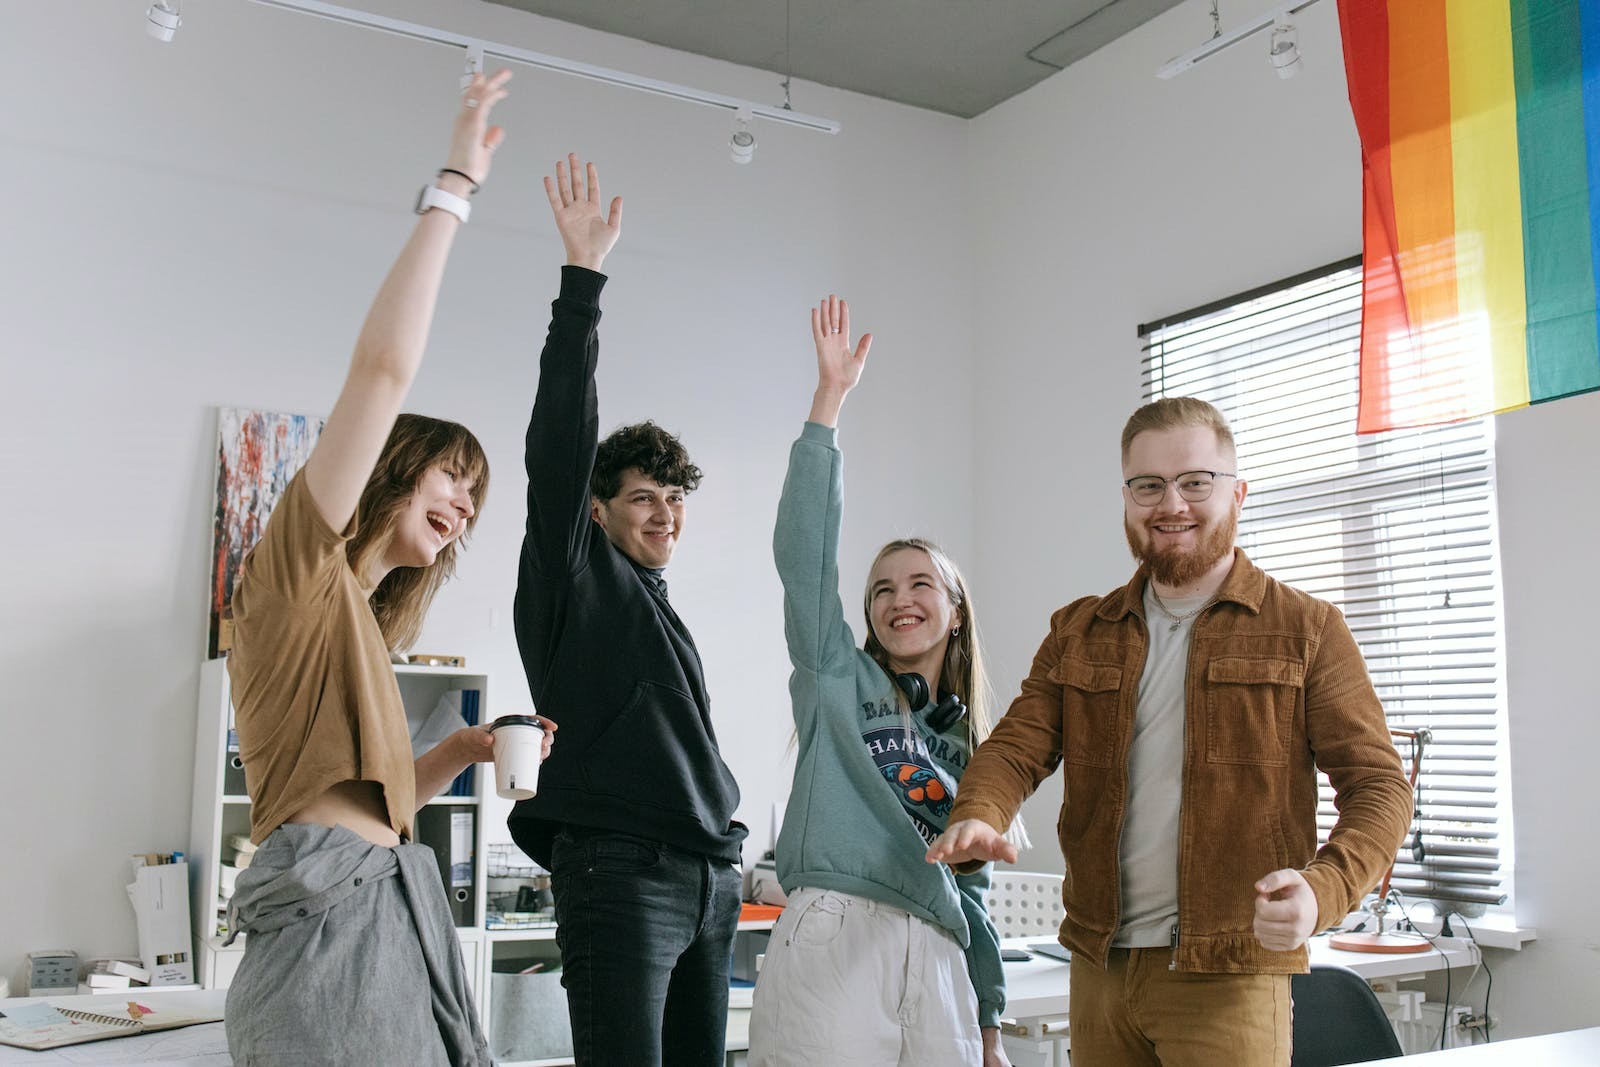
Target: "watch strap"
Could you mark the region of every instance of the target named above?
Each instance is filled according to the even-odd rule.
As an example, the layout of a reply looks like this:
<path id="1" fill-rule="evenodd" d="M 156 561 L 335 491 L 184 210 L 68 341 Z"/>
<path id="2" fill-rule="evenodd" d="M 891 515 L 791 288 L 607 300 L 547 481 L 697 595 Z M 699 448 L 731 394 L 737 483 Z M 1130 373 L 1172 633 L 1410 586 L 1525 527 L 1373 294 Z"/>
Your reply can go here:
<path id="1" fill-rule="evenodd" d="M 417 214 L 422 215 L 432 208 L 438 208 L 454 215 L 463 223 L 467 223 L 471 210 L 471 205 L 468 200 L 430 184 L 422 186 L 414 209 Z"/>

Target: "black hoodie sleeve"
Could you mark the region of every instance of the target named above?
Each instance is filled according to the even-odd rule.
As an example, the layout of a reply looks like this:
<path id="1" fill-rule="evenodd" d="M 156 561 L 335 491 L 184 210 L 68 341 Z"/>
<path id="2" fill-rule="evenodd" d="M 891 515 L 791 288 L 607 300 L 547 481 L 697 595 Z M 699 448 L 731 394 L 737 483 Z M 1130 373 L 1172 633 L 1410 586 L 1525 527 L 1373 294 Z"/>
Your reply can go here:
<path id="1" fill-rule="evenodd" d="M 590 481 L 597 448 L 598 408 L 595 375 L 598 353 L 599 296 L 607 277 L 584 268 L 563 266 L 560 293 L 552 305 L 552 317 L 540 361 L 540 373 L 526 440 L 525 461 L 528 481 L 527 520 L 521 567 L 548 580 L 578 572 L 586 562 L 588 538 L 592 536 Z"/>

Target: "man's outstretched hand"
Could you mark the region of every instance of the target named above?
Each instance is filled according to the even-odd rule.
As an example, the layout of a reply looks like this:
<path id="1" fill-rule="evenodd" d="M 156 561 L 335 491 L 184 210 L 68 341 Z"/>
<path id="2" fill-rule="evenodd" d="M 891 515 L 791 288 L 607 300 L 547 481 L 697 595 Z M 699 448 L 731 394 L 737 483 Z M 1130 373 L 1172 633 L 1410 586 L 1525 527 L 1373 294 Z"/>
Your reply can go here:
<path id="1" fill-rule="evenodd" d="M 1001 860 L 1015 864 L 1019 851 L 1003 835 L 981 820 L 965 819 L 952 824 L 946 830 L 928 849 L 926 855 L 927 862 L 955 865 L 975 860 L 986 862 Z"/>

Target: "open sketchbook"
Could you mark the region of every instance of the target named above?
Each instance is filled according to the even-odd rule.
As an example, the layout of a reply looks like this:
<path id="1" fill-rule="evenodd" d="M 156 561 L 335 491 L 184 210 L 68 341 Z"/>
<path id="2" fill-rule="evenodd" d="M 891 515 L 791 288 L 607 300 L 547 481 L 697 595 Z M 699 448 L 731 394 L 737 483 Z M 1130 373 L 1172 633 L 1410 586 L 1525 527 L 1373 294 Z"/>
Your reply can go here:
<path id="1" fill-rule="evenodd" d="M 92 1041 L 150 1033 L 222 1020 L 222 1012 L 203 1012 L 153 1011 L 133 1001 L 127 1001 L 126 1014 L 108 1014 L 60 1008 L 41 1002 L 0 1009 L 0 1043 L 30 1050 L 44 1050 Z"/>

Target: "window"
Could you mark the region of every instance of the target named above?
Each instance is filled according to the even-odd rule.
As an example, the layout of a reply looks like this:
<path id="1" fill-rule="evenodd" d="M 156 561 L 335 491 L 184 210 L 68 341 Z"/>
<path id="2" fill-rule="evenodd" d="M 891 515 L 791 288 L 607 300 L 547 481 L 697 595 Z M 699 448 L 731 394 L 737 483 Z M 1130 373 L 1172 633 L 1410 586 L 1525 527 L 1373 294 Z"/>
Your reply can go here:
<path id="1" fill-rule="evenodd" d="M 1432 735 L 1423 757 L 1414 830 L 1398 853 L 1393 885 L 1409 898 L 1431 899 L 1470 916 L 1508 899 L 1512 861 L 1504 699 L 1502 618 L 1495 502 L 1493 422 L 1486 419 L 1364 436 L 1356 435 L 1361 268 L 1358 258 L 1141 327 L 1143 397 L 1190 395 L 1211 401 L 1228 415 L 1236 436 L 1240 474 L 1250 485 L 1239 528 L 1239 545 L 1269 574 L 1339 606 L 1359 644 L 1392 728 L 1427 729 Z M 1318 821 L 1323 839 L 1335 819 L 1331 789 L 1323 776 Z M 1397 738 L 1403 764 L 1410 769 L 1410 745 Z"/>

